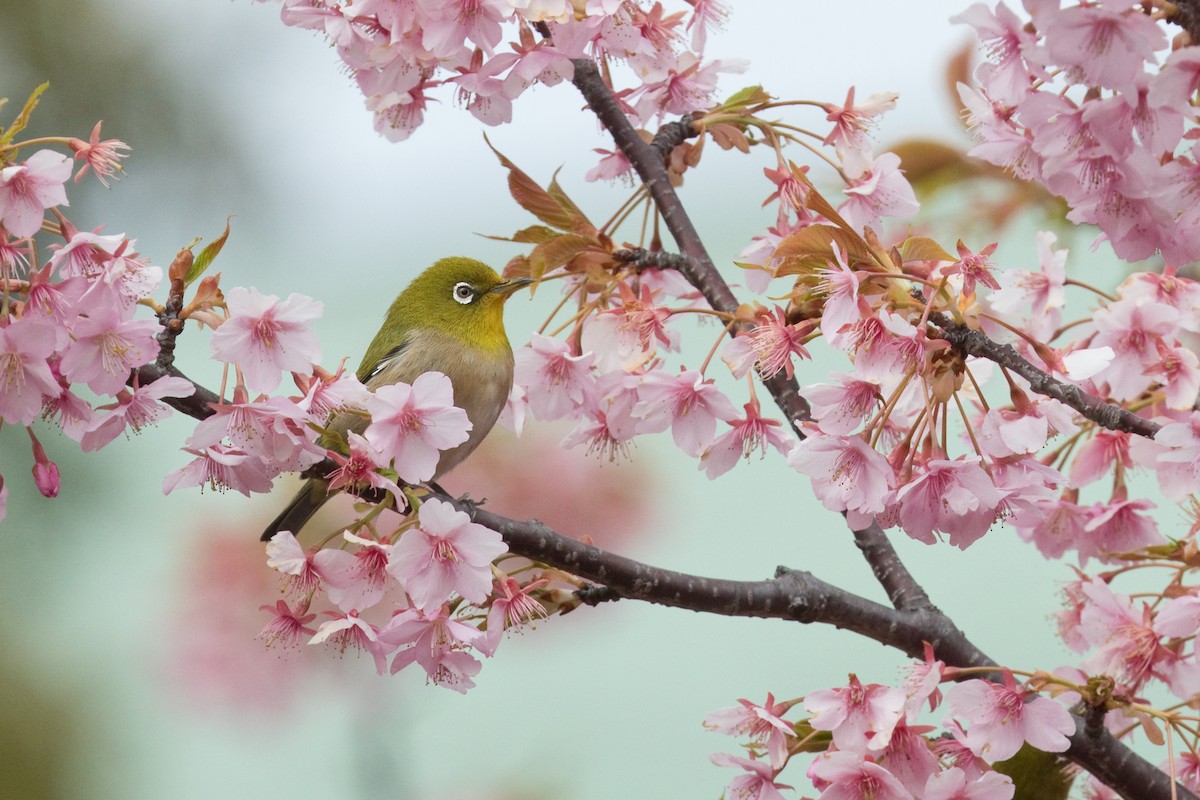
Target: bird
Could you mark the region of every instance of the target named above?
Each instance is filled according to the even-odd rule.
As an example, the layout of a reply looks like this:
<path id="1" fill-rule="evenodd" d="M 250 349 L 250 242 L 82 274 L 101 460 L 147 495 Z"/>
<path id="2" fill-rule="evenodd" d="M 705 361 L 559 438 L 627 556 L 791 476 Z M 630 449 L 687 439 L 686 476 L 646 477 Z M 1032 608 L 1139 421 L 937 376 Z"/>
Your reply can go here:
<path id="1" fill-rule="evenodd" d="M 400 382 L 411 383 L 424 372 L 439 371 L 451 380 L 455 405 L 464 410 L 472 425 L 467 441 L 441 453 L 432 481 L 449 471 L 475 450 L 495 424 L 510 394 L 514 372 L 514 357 L 503 323 L 504 302 L 517 290 L 535 281 L 521 277 L 507 280 L 483 262 L 463 257 L 450 257 L 439 260 L 419 275 L 396 297 L 357 369 L 357 378 L 370 390 Z M 330 497 L 328 480 L 312 477 L 262 534 L 261 541 L 268 541 L 279 531 L 297 533 Z M 319 443 L 328 448 L 351 432 L 362 434 L 369 421 L 364 415 L 345 412 L 333 414 Z"/>

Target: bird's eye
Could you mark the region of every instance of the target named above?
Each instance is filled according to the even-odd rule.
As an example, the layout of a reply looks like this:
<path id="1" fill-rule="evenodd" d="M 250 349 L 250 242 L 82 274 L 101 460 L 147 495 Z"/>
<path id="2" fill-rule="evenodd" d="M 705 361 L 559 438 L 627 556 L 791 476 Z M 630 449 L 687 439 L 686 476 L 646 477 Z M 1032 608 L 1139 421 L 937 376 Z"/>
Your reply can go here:
<path id="1" fill-rule="evenodd" d="M 475 290 L 469 283 L 463 282 L 458 282 L 453 289 L 453 296 L 456 302 L 465 305 L 471 303 L 475 297 Z"/>

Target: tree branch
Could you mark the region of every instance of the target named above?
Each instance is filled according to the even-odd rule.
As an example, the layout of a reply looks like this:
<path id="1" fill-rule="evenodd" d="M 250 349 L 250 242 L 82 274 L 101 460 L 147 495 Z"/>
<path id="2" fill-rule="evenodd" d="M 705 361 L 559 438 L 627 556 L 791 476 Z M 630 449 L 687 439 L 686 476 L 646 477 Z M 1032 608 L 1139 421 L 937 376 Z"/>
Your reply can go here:
<path id="1" fill-rule="evenodd" d="M 943 331 L 941 337 L 962 353 L 990 360 L 1026 379 L 1034 392 L 1058 400 L 1104 428 L 1132 433 L 1152 439 L 1162 426 L 1115 405 L 1107 403 L 1073 384 L 1058 380 L 1037 367 L 1024 358 L 1010 345 L 996 343 L 981 332 L 955 322 L 944 314 L 938 313 L 930 316 L 930 321 Z"/>

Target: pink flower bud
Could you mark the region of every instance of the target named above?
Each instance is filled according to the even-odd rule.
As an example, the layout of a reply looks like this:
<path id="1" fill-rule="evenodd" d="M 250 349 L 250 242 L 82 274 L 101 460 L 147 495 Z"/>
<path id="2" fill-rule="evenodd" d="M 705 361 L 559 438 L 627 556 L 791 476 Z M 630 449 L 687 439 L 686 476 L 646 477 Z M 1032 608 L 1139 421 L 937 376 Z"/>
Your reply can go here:
<path id="1" fill-rule="evenodd" d="M 35 482 L 40 492 L 47 498 L 53 498 L 58 495 L 60 487 L 60 477 L 57 465 L 48 458 L 40 442 L 34 434 L 31 428 L 25 428 L 30 436 L 35 463 L 32 470 Z"/>
<path id="2" fill-rule="evenodd" d="M 57 497 L 60 487 L 60 475 L 57 465 L 51 461 L 35 463 L 32 470 L 35 482 L 40 492 L 47 498 Z"/>

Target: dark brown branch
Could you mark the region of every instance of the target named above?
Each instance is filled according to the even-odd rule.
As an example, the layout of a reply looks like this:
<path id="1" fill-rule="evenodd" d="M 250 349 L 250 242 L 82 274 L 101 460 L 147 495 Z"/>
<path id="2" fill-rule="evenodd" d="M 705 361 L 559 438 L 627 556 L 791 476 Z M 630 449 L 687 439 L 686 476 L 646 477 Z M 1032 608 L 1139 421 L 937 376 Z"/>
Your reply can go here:
<path id="1" fill-rule="evenodd" d="M 877 581 L 885 591 L 894 608 L 903 611 L 937 610 L 923 588 L 913 577 L 901 560 L 882 529 L 874 520 L 869 528 L 854 532 L 855 542 L 870 567 Z"/>
<path id="2" fill-rule="evenodd" d="M 959 352 L 993 361 L 1026 379 L 1034 392 L 1057 400 L 1076 410 L 1086 418 L 1107 429 L 1132 433 L 1152 439 L 1161 427 L 1158 423 L 1146 419 L 1113 404 L 1107 403 L 1077 386 L 1054 378 L 1025 359 L 1010 345 L 996 343 L 981 332 L 952 321 L 943 314 L 933 314 L 929 320 L 941 330 L 941 337 Z"/>
<path id="3" fill-rule="evenodd" d="M 162 399 L 163 403 L 185 414 L 198 419 L 205 419 L 213 414 L 212 404 L 220 403 L 220 399 L 215 393 L 197 384 L 173 366 L 164 367 L 157 363 L 151 363 L 138 368 L 131 376 L 131 383 L 135 375 L 140 385 L 144 386 L 162 377 L 175 377 L 182 378 L 191 382 L 195 390 L 191 396 L 182 398 L 167 397 Z"/>
<path id="4" fill-rule="evenodd" d="M 669 269 L 683 272 L 695 269 L 695 265 L 691 264 L 688 256 L 657 250 L 648 250 L 640 248 L 616 250 L 613 255 L 617 260 L 631 264 L 639 269 Z"/>
<path id="5" fill-rule="evenodd" d="M 933 608 L 901 611 L 874 602 L 822 581 L 808 572 L 779 567 L 773 580 L 739 581 L 703 577 L 671 571 L 626 558 L 560 534 L 539 522 L 513 520 L 486 510 L 473 503 L 442 495 L 438 496 L 471 516 L 472 520 L 500 533 L 512 552 L 601 585 L 605 591 L 590 587 L 584 590 L 584 602 L 610 601 L 619 597 L 726 616 L 787 619 L 805 623 L 823 623 L 851 631 L 897 649 L 914 658 L 922 658 L 924 641 L 933 644 L 940 658 L 951 664 L 991 667 L 995 663 L 968 641 L 945 615 Z"/>
<path id="6" fill-rule="evenodd" d="M 649 146 L 659 154 L 660 160 L 665 160 L 674 148 L 688 139 L 697 136 L 700 132 L 693 126 L 691 115 L 684 115 L 680 120 L 663 125 L 655 135 Z"/>

